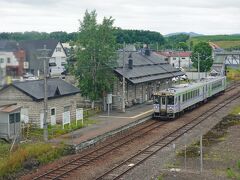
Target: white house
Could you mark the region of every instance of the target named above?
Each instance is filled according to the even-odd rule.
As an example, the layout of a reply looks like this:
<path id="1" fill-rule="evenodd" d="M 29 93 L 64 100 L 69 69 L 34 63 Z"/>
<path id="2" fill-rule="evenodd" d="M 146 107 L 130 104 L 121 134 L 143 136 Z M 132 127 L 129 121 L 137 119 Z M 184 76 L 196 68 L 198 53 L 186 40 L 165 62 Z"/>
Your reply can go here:
<path id="1" fill-rule="evenodd" d="M 38 56 L 39 50 L 44 48 L 45 45 L 49 52 L 48 56 L 50 57 L 49 62 L 49 72 L 51 76 L 60 76 L 65 70 L 65 66 L 67 62 L 67 56 L 65 51 L 60 41 L 54 40 L 31 40 L 29 41 L 21 41 L 20 43 L 20 47 L 26 51 L 26 59 L 29 63 L 29 72 L 30 72 L 36 76 L 38 76 L 44 73 L 43 62 L 43 60 L 39 59 Z"/>
<path id="2" fill-rule="evenodd" d="M 159 55 L 163 57 L 166 61 L 174 67 L 179 68 L 179 67 L 183 67 L 187 68 L 191 66 L 192 64 L 191 58 L 190 55 L 191 57 L 191 52 L 180 52 L 164 51 L 160 51 L 162 52 L 157 52 L 158 54 Z"/>
<path id="3" fill-rule="evenodd" d="M 59 41 L 58 43 L 52 54 L 52 55 L 49 61 L 49 66 L 50 74 L 53 76 L 57 75 L 61 75 L 61 73 L 65 71 L 65 66 L 67 63 L 67 56 L 65 51 L 61 43 Z"/>

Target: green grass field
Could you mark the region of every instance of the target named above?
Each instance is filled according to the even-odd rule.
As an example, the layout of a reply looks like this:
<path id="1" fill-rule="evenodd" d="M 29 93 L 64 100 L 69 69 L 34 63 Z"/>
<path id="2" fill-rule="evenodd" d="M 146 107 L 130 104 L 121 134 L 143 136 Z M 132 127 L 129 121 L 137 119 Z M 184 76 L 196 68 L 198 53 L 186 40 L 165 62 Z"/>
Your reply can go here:
<path id="1" fill-rule="evenodd" d="M 192 41 L 194 45 L 200 42 L 212 42 L 216 44 L 222 48 L 226 49 L 235 47 L 240 46 L 240 35 L 213 35 L 211 36 L 202 36 L 194 37 L 190 38 L 189 42 Z"/>

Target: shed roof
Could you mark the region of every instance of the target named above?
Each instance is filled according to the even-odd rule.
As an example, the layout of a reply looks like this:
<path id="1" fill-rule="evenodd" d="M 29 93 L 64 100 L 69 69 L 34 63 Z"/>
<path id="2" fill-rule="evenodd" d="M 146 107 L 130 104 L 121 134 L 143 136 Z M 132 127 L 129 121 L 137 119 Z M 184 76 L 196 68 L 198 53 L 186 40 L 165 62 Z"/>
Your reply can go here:
<path id="1" fill-rule="evenodd" d="M 57 78 L 47 79 L 48 91 L 47 89 L 48 94 L 48 98 L 57 98 L 63 96 L 76 94 L 80 92 L 80 90 L 74 86 L 61 79 Z M 11 84 L 13 86 L 24 93 L 31 97 L 35 100 L 40 100 L 44 99 L 44 80 L 36 80 L 34 81 L 14 82 L 15 83 Z"/>
<path id="2" fill-rule="evenodd" d="M 5 105 L 0 107 L 0 112 L 9 113 L 10 113 L 18 110 L 22 107 L 15 104 L 11 104 L 13 105 Z"/>

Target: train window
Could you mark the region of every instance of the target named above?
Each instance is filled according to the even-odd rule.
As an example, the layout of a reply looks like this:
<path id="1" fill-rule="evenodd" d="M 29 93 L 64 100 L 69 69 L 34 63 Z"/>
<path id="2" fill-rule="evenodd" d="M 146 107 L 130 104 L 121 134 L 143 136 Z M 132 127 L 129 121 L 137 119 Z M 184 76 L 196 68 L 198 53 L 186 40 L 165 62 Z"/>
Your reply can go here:
<path id="1" fill-rule="evenodd" d="M 166 97 L 162 97 L 162 105 L 165 105 L 166 103 Z"/>
<path id="2" fill-rule="evenodd" d="M 154 101 L 153 99 L 154 103 L 155 104 L 159 104 L 159 101 L 160 97 L 158 96 L 154 96 Z"/>
<path id="3" fill-rule="evenodd" d="M 168 105 L 174 105 L 174 96 L 168 96 L 167 99 Z"/>

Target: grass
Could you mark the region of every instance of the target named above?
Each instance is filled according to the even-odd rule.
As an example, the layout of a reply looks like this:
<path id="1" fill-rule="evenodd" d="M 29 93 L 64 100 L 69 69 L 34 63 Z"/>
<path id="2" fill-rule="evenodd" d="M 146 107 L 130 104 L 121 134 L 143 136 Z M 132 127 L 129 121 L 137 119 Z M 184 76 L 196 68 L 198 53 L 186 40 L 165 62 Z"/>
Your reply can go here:
<path id="1" fill-rule="evenodd" d="M 228 178 L 233 179 L 235 179 L 240 180 L 240 160 L 238 160 L 237 165 L 237 166 L 236 170 L 232 168 L 227 168 L 226 173 Z"/>
<path id="2" fill-rule="evenodd" d="M 235 115 L 240 115 L 240 106 L 238 106 L 234 108 L 233 109 L 230 113 L 230 114 Z"/>
<path id="3" fill-rule="evenodd" d="M 231 80 L 240 80 L 240 67 L 239 69 L 227 68 L 227 78 Z"/>
<path id="4" fill-rule="evenodd" d="M 64 126 L 64 130 L 63 127 L 63 126 L 58 124 L 53 126 L 51 125 L 48 126 L 49 139 L 55 138 L 59 136 L 64 134 L 69 133 L 76 130 L 87 126 L 92 124 L 96 124 L 97 122 L 96 120 L 86 119 L 83 121 L 83 125 L 80 121 L 76 124 L 76 122 L 71 122 L 71 123 Z M 37 140 L 41 140 L 43 135 L 43 129 L 32 127 L 34 128 L 31 128 L 29 137 L 31 137 L 31 139 Z"/>
<path id="5" fill-rule="evenodd" d="M 235 40 L 237 41 L 213 41 L 213 43 L 224 49 L 227 49 L 235 47 L 240 46 L 240 40 Z"/>
<path id="6" fill-rule="evenodd" d="M 5 156 L 1 155 L 0 168 L 0 179 L 10 179 L 15 178 L 13 174 L 18 172 L 24 168 L 25 167 L 27 167 L 31 169 L 36 165 L 43 164 L 50 162 L 60 157 L 61 156 L 66 154 L 66 146 L 62 144 L 57 146 L 53 146 L 52 144 L 42 143 L 35 143 L 21 144 L 11 153 L 9 153 L 9 149 L 7 151 L 5 146 L 9 146 L 10 145 L 5 143 L 5 145 L 1 143 L 0 150 L 4 152 Z"/>

